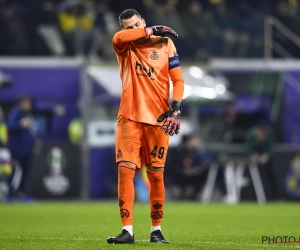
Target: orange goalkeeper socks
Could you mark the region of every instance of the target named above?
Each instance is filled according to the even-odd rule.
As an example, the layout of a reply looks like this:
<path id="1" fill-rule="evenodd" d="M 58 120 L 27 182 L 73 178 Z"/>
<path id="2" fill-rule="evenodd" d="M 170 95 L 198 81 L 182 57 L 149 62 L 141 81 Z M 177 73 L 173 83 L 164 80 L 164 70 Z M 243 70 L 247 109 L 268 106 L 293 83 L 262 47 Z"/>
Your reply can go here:
<path id="1" fill-rule="evenodd" d="M 119 200 L 120 214 L 122 222 L 123 227 L 125 226 L 132 225 L 133 223 L 133 214 L 134 192 L 134 186 L 133 181 L 135 173 L 135 169 L 130 169 L 127 165 L 123 164 L 119 164 L 118 171 L 118 196 Z"/>
<path id="2" fill-rule="evenodd" d="M 147 171 L 147 174 L 150 186 L 150 202 L 151 216 L 151 220 L 152 226 L 160 226 L 162 221 L 164 208 L 165 193 L 164 180 L 163 175 L 163 171 L 155 172 L 151 172 Z"/>

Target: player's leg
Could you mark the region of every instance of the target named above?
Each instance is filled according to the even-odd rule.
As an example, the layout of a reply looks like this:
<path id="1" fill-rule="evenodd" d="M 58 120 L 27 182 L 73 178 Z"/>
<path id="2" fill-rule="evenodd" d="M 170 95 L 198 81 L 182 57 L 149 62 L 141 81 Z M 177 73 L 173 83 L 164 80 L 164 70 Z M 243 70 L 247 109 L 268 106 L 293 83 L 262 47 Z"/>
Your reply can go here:
<path id="1" fill-rule="evenodd" d="M 133 207 L 135 194 L 134 187 L 133 179 L 134 179 L 136 169 L 136 165 L 129 162 L 122 161 L 118 163 L 118 196 L 120 213 L 123 229 L 126 229 L 133 237 Z"/>
<path id="2" fill-rule="evenodd" d="M 27 156 L 18 161 L 22 170 L 22 174 L 21 181 L 19 187 L 19 198 L 21 202 L 34 202 L 33 198 L 32 197 L 28 195 L 27 190 L 28 181 L 30 173 L 31 167 L 31 156 Z"/>
<path id="3" fill-rule="evenodd" d="M 152 126 L 146 125 L 143 130 L 144 134 L 143 151 L 144 156 L 147 169 L 147 176 L 149 181 L 150 191 L 149 193 L 150 203 L 151 229 L 150 242 L 169 243 L 169 242 L 165 240 L 161 232 L 161 224 L 163 216 L 164 208 L 165 195 L 164 178 L 164 168 L 168 146 L 169 137 L 162 132 L 158 126 Z"/>
<path id="4" fill-rule="evenodd" d="M 139 129 L 139 125 L 137 123 L 121 117 L 118 121 L 116 137 L 116 161 L 118 165 L 118 194 L 120 213 L 122 224 L 122 230 L 121 234 L 115 237 L 111 237 L 107 239 L 107 242 L 111 244 L 123 244 L 125 243 L 130 244 L 134 243 L 133 228 L 133 214 L 134 192 L 134 186 L 133 181 L 135 173 L 137 167 L 139 168 L 141 164 L 140 156 L 141 138 L 141 133 Z"/>
<path id="5" fill-rule="evenodd" d="M 14 202 L 15 198 L 15 188 L 13 184 L 13 181 L 15 177 L 17 174 L 16 167 L 17 161 L 15 158 L 12 160 L 12 164 L 13 170 L 10 176 L 9 177 L 8 181 L 9 189 L 8 194 L 6 198 L 6 201 L 9 202 Z"/>
<path id="6" fill-rule="evenodd" d="M 161 226 L 164 210 L 165 197 L 164 176 L 163 177 L 164 171 L 164 167 L 153 167 L 149 165 L 147 167 L 147 176 L 149 181 L 150 187 L 149 197 L 150 201 L 150 209 L 151 223 L 151 227 L 150 242 L 159 243 L 170 243 L 166 240 L 162 234 L 161 230 Z"/>

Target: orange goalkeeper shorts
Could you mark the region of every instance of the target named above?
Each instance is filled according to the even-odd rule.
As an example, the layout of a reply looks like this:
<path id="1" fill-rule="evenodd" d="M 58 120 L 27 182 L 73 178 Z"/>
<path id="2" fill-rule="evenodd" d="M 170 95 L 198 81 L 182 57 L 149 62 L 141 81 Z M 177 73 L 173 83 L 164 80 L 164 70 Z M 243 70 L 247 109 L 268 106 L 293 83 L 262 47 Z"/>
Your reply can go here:
<path id="1" fill-rule="evenodd" d="M 137 168 L 141 168 L 142 164 L 149 166 L 158 167 L 164 167 L 168 150 L 169 136 L 164 134 L 159 125 L 157 126 L 130 120 L 119 115 L 117 123 L 116 138 L 116 162 L 125 161 L 131 162 L 135 164 Z"/>

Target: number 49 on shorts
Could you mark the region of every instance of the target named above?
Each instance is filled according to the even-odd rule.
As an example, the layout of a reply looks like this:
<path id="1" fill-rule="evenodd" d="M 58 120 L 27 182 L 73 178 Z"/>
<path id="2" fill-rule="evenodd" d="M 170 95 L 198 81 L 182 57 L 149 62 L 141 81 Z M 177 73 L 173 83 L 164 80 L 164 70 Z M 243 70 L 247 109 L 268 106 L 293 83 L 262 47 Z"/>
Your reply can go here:
<path id="1" fill-rule="evenodd" d="M 163 158 L 165 150 L 165 149 L 164 147 L 160 147 L 159 150 L 157 145 L 155 145 L 150 154 L 153 158 L 156 158 L 156 155 L 159 159 Z"/>

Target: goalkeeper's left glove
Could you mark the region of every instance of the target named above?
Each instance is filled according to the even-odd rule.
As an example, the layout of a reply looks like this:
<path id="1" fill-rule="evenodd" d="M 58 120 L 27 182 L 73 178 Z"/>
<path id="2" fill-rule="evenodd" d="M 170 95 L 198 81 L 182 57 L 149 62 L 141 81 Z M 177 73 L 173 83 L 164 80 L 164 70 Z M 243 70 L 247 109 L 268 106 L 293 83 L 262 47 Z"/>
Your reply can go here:
<path id="1" fill-rule="evenodd" d="M 153 35 L 165 37 L 166 35 L 170 35 L 176 38 L 178 37 L 177 31 L 176 33 L 173 29 L 172 29 L 166 26 L 162 25 L 157 25 L 150 27 L 146 27 L 145 29 L 146 33 L 148 36 Z"/>
<path id="2" fill-rule="evenodd" d="M 161 122 L 165 119 L 166 119 L 161 127 L 162 131 L 164 131 L 165 134 L 172 136 L 175 134 L 178 134 L 180 130 L 180 122 L 181 106 L 181 102 L 177 101 L 173 101 L 170 110 L 164 113 L 160 116 L 158 117 L 157 122 Z"/>

